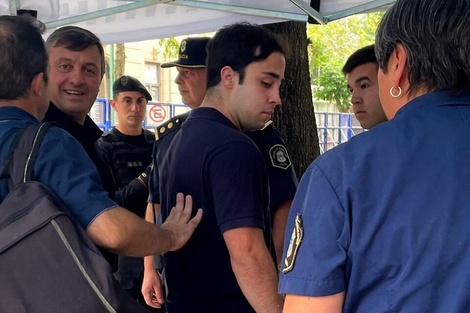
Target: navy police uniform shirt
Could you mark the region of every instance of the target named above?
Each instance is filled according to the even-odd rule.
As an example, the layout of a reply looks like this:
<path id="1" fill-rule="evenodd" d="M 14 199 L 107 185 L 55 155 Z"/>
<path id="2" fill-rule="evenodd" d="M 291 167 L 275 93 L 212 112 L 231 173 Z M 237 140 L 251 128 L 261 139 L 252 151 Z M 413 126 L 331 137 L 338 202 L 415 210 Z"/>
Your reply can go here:
<path id="1" fill-rule="evenodd" d="M 270 120 L 262 130 L 257 131 L 243 132 L 254 141 L 262 154 L 265 161 L 268 173 L 270 202 L 270 209 L 272 216 L 280 206 L 285 202 L 293 199 L 297 188 L 298 182 L 291 160 L 287 151 L 286 146 L 279 132 Z"/>
<path id="2" fill-rule="evenodd" d="M 263 155 L 268 173 L 270 200 L 270 211 L 273 216 L 279 206 L 285 202 L 293 199 L 297 188 L 298 182 L 292 163 L 281 135 L 270 120 L 263 129 L 258 131 L 252 131 L 243 133 L 253 140 Z M 150 193 L 148 202 L 153 203 L 159 203 L 159 172 L 158 165 L 160 165 L 162 159 L 175 135 L 180 129 L 182 123 L 189 117 L 189 112 L 175 117 L 156 129 L 156 139 L 153 152 L 153 161 L 155 165 L 150 177 L 149 184 Z"/>
<path id="3" fill-rule="evenodd" d="M 307 296 L 324 296 L 345 292 L 344 313 L 392 312 L 415 313 L 468 312 L 470 304 L 470 132 L 470 94 L 451 96 L 443 92 L 434 92 L 419 97 L 409 102 L 397 112 L 394 118 L 352 138 L 347 142 L 325 153 L 314 161 L 303 176 L 291 208 L 286 231 L 286 243 L 279 292 Z"/>
<path id="4" fill-rule="evenodd" d="M 101 187 L 99 175 L 95 167 L 80 144 L 70 135 L 59 127 L 50 127 L 44 137 L 34 166 L 34 179 L 44 184 L 53 190 L 63 202 L 84 229 L 102 212 L 117 205 L 109 197 L 106 191 Z M 0 112 L 0 165 L 6 159 L 11 145 L 19 130 L 29 125 L 37 123 L 36 119 L 27 112 L 15 107 L 1 107 Z M 8 194 L 8 180 L 3 178 L 0 182 L 0 201 Z"/>
<path id="5" fill-rule="evenodd" d="M 155 131 L 155 140 L 153 148 L 152 157 L 152 161 L 154 165 L 153 169 L 150 175 L 148 184 L 149 186 L 149 194 L 148 203 L 160 203 L 159 176 L 159 166 L 162 162 L 164 156 L 166 152 L 174 137 L 180 129 L 182 124 L 187 118 L 190 112 L 185 113 L 172 118 L 162 125 L 158 127 Z"/>
<path id="6" fill-rule="evenodd" d="M 177 313 L 184 312 L 254 312 L 239 287 L 231 266 L 230 256 L 222 235 L 225 231 L 241 227 L 255 227 L 264 229 L 267 238 L 271 238 L 269 221 L 267 176 L 262 156 L 253 142 L 241 132 L 220 112 L 212 108 L 199 108 L 193 110 L 173 140 L 163 160 L 160 179 L 166 183 L 162 184 L 161 209 L 163 220 L 167 218 L 169 211 L 175 205 L 177 192 L 181 192 L 193 198 L 193 214 L 199 208 L 204 209 L 202 220 L 189 241 L 180 250 L 164 253 L 166 280 L 168 291 L 166 304 L 169 312 Z"/>

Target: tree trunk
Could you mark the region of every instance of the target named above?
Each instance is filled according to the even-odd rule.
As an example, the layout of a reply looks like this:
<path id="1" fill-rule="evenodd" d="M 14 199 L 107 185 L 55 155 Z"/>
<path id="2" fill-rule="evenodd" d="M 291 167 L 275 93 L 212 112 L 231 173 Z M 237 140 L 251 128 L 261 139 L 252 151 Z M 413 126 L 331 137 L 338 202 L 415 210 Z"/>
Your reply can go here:
<path id="1" fill-rule="evenodd" d="M 122 43 L 115 45 L 115 58 L 114 75 L 114 79 L 116 79 L 124 75 L 125 73 L 125 62 L 126 58 L 125 49 L 125 45 Z"/>
<path id="2" fill-rule="evenodd" d="M 282 105 L 279 111 L 274 114 L 274 123 L 281 133 L 285 141 L 292 161 L 299 179 L 313 160 L 320 154 L 319 143 L 312 97 L 307 47 L 308 43 L 306 32 L 306 23 L 296 22 L 283 22 L 274 24 L 264 25 L 269 29 L 278 34 L 284 39 L 289 49 L 286 62 L 285 80 L 281 87 L 281 93 Z"/>

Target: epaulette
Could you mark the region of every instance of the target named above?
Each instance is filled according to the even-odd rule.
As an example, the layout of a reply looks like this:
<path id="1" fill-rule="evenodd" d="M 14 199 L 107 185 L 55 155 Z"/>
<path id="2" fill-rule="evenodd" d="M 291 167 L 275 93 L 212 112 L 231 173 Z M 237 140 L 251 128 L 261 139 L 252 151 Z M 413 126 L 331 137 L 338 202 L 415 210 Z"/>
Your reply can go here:
<path id="1" fill-rule="evenodd" d="M 274 122 L 271 120 L 270 120 L 267 122 L 266 123 L 262 129 L 261 130 L 261 131 L 265 129 Z"/>
<path id="2" fill-rule="evenodd" d="M 189 115 L 190 111 L 187 112 L 176 116 L 170 119 L 164 123 L 158 126 L 155 130 L 155 139 L 156 141 L 163 138 L 165 136 L 173 130 L 179 128 L 182 123 L 186 120 Z"/>

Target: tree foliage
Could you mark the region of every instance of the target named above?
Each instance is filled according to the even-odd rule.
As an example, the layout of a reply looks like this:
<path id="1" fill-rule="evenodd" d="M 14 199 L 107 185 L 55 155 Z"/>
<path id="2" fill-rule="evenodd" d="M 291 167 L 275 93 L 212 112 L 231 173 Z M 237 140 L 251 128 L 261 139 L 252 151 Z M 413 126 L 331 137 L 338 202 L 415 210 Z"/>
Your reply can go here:
<path id="1" fill-rule="evenodd" d="M 348 110 L 350 106 L 349 102 L 350 96 L 346 89 L 346 80 L 342 74 L 341 69 L 344 63 L 351 54 L 356 50 L 367 45 L 375 43 L 375 32 L 378 24 L 383 15 L 383 11 L 374 13 L 356 15 L 346 18 L 331 22 L 325 25 L 308 25 L 307 30 L 307 35 L 311 43 L 308 48 L 310 63 L 309 63 L 312 81 L 315 86 L 314 91 L 314 99 L 330 101 L 337 103 L 339 111 L 343 112 Z"/>
<path id="2" fill-rule="evenodd" d="M 315 98 L 335 103 L 337 107 L 340 112 L 347 112 L 350 107 L 350 94 L 346 87 L 345 89 L 346 84 L 345 79 L 343 75 L 338 67 L 327 63 L 322 67 L 321 71 L 321 75 L 317 76 L 315 81 L 317 86 L 314 89 Z"/>
<path id="3" fill-rule="evenodd" d="M 163 56 L 165 60 L 170 60 L 176 58 L 178 54 L 180 42 L 181 41 L 176 38 L 161 38 L 163 39 L 159 39 L 159 46 L 164 48 L 163 49 Z"/>

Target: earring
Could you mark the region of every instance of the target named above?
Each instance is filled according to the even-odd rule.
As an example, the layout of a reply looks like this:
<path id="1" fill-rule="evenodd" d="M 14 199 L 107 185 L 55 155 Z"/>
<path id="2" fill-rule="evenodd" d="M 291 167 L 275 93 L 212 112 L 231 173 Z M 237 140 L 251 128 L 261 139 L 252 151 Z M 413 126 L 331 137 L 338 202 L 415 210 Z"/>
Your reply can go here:
<path id="1" fill-rule="evenodd" d="M 390 95 L 394 98 L 399 98 L 402 94 L 402 90 L 400 86 L 399 86 L 395 88 L 399 89 L 398 90 L 398 94 L 394 94 L 393 91 L 395 87 L 391 87 L 390 91 Z"/>

